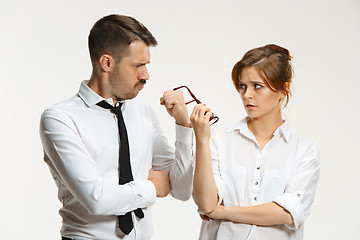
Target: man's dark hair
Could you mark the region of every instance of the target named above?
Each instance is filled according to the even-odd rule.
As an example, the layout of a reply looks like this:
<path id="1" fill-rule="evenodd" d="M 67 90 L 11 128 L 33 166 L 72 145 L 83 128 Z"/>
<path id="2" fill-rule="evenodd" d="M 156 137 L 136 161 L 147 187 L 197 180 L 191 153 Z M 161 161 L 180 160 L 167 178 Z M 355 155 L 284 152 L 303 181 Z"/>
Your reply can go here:
<path id="1" fill-rule="evenodd" d="M 157 46 L 157 41 L 144 25 L 135 19 L 131 17 L 122 15 L 113 14 L 104 17 L 97 21 L 94 25 L 90 32 L 88 39 L 88 44 L 90 55 L 91 60 L 93 64 L 97 62 L 103 54 L 110 54 L 116 61 L 120 61 L 123 56 L 127 53 L 127 49 L 130 44 L 136 40 L 141 40 L 148 46 Z"/>

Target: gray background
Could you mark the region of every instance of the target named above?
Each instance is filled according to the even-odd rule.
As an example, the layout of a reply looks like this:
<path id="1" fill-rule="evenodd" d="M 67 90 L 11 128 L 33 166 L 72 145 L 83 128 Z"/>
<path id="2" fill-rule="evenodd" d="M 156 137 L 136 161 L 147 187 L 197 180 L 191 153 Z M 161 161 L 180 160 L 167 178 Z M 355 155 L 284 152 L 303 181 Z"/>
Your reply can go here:
<path id="1" fill-rule="evenodd" d="M 332 1 L 292 1 L 288 0 L 264 1 L 144 1 L 83 1 L 46 1 L 34 0 L 30 1 L 0 1 L 0 70 L 1 133 L 0 152 L 0 239 L 58 239 L 61 220 L 57 213 L 60 204 L 56 197 L 57 189 L 42 158 L 42 149 L 38 133 L 39 116 L 46 107 L 76 94 L 81 81 L 90 78 L 91 68 L 87 47 L 87 36 L 94 22 L 103 16 L 112 13 L 131 15 L 145 24 L 158 40 L 159 46 L 151 50 L 150 80 L 140 95 L 151 103 L 171 143 L 175 141 L 173 121 L 158 102 L 164 90 L 185 84 L 220 117 L 219 127 L 235 123 L 245 115 L 240 98 L 232 85 L 230 74 L 232 67 L 247 50 L 270 43 L 275 43 L 288 48 L 293 56 L 295 75 L 292 87 L 293 97 L 284 113 L 294 130 L 316 141 L 321 151 L 322 170 L 316 198 L 311 215 L 305 223 L 305 240 L 332 239 L 354 239 L 356 235 L 360 201 L 357 173 L 360 167 L 358 149 L 360 88 L 358 72 L 360 60 L 360 2 L 354 0 Z M 153 208 L 154 226 L 154 239 L 196 239 L 200 228 L 200 221 L 193 201 L 181 202 L 168 197 L 158 200 Z"/>

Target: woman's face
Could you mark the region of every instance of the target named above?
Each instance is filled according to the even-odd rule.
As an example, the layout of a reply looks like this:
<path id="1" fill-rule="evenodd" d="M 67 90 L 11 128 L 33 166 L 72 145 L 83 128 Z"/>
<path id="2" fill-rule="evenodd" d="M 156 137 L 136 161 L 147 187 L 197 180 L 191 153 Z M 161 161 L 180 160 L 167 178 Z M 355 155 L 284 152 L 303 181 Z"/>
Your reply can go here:
<path id="1" fill-rule="evenodd" d="M 247 67 L 242 70 L 239 83 L 240 85 L 240 93 L 244 107 L 250 119 L 258 119 L 264 117 L 273 116 L 278 117 L 279 113 L 281 116 L 281 98 L 285 95 L 284 92 L 279 91 L 275 92 L 266 86 L 266 85 L 254 67 Z"/>

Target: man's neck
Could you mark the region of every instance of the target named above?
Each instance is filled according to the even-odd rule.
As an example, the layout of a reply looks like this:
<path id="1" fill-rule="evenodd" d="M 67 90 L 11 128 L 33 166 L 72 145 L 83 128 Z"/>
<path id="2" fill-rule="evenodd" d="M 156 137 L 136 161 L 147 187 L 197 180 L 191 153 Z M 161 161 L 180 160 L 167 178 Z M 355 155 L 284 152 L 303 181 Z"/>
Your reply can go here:
<path id="1" fill-rule="evenodd" d="M 112 98 L 114 105 L 116 105 L 116 103 L 121 99 L 117 99 L 111 96 L 111 95 L 108 88 L 104 86 L 107 81 L 108 83 L 107 76 L 99 76 L 97 75 L 93 72 L 87 86 L 100 96 L 106 99 Z"/>

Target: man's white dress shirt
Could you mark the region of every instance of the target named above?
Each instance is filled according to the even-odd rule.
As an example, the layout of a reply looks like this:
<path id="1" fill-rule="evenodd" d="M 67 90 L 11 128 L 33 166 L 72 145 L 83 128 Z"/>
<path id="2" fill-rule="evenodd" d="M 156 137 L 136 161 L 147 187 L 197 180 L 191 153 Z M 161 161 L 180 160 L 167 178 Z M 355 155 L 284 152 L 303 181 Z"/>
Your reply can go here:
<path id="1" fill-rule="evenodd" d="M 176 126 L 176 153 L 172 148 L 163 134 L 156 116 L 148 104 L 139 98 L 123 101 L 122 112 L 127 130 L 129 143 L 131 164 L 134 181 L 119 186 L 119 135 L 116 115 L 96 104 L 104 99 L 89 88 L 85 80 L 81 85 L 78 94 L 68 100 L 59 103 L 47 108 L 41 116 L 40 129 L 40 134 L 44 150 L 44 158 L 58 187 L 58 197 L 63 205 L 59 212 L 63 220 L 61 232 L 62 236 L 78 239 L 97 239 L 101 240 L 124 239 L 149 239 L 152 234 L 151 212 L 149 207 L 153 205 L 156 199 L 156 191 L 154 185 L 148 180 L 148 171 L 152 169 L 169 171 L 173 196 L 179 199 L 186 200 L 191 196 L 192 172 L 191 160 L 192 130 L 186 127 Z M 141 207 L 146 217 L 139 219 L 132 213 L 134 224 L 134 228 L 129 235 L 124 235 L 118 227 L 117 216 Z M 108 103 L 113 104 L 111 99 L 107 99 Z"/>
<path id="2" fill-rule="evenodd" d="M 303 224 L 305 219 L 309 214 L 314 197 L 319 174 L 320 163 L 318 149 L 314 142 L 305 138 L 301 137 L 291 130 L 286 121 L 276 130 L 270 142 L 261 150 L 254 135 L 248 128 L 246 117 L 232 127 L 224 131 L 213 129 L 210 144 L 214 175 L 219 197 L 219 203 L 223 202 L 225 207 L 252 206 L 271 202 L 275 202 L 290 212 L 294 220 L 294 225 L 259 226 L 237 223 L 221 220 L 203 221 L 200 236 L 201 240 L 226 239 L 268 240 L 300 240 L 303 236 Z"/>

